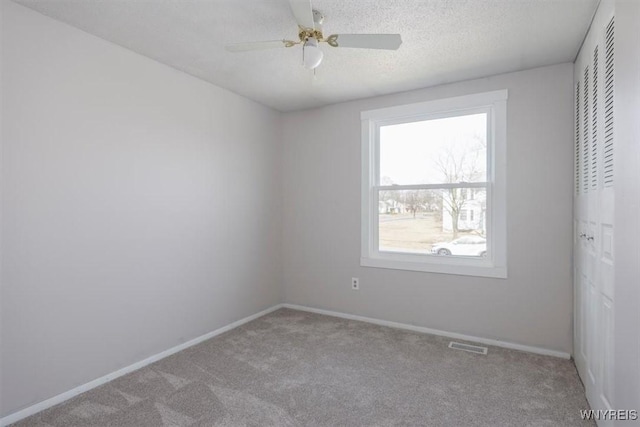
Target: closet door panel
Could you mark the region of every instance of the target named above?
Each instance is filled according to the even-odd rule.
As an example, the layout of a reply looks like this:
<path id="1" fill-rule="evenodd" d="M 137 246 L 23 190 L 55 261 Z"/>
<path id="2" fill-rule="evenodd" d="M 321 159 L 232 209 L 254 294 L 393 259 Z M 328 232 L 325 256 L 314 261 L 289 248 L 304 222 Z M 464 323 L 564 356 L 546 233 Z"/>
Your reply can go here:
<path id="1" fill-rule="evenodd" d="M 614 285 L 615 241 L 614 202 L 615 166 L 613 162 L 615 125 L 613 115 L 615 98 L 614 85 L 614 41 L 614 20 L 601 15 L 595 21 L 590 32 L 599 31 L 597 35 L 590 33 L 576 62 L 574 168 L 575 183 L 574 224 L 574 302 L 575 306 L 574 355 L 578 371 L 585 385 L 587 397 L 592 408 L 606 410 L 615 407 L 613 400 L 613 361 L 615 304 Z M 598 425 L 609 425 L 601 421 Z"/>

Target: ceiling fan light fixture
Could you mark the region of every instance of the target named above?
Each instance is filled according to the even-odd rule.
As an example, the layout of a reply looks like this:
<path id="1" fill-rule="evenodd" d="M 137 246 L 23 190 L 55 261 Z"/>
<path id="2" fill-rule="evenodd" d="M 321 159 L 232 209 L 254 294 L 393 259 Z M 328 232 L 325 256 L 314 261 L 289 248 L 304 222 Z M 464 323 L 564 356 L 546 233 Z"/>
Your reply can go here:
<path id="1" fill-rule="evenodd" d="M 318 42 L 316 38 L 310 36 L 305 42 L 303 46 L 303 66 L 308 69 L 314 69 L 319 66 L 323 58 L 323 52 L 318 46 Z"/>

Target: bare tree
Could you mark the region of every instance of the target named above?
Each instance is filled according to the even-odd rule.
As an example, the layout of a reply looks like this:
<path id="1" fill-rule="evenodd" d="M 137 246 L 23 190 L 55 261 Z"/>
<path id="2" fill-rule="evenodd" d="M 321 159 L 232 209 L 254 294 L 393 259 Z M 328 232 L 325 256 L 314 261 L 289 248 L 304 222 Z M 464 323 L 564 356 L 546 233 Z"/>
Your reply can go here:
<path id="1" fill-rule="evenodd" d="M 405 190 L 402 202 L 407 210 L 413 214 L 413 218 L 415 218 L 417 213 L 422 211 L 427 212 L 431 212 L 438 209 L 441 204 L 441 196 L 436 192 L 432 190 L 426 190 Z"/>
<path id="2" fill-rule="evenodd" d="M 424 205 L 422 196 L 420 190 L 406 190 L 404 195 L 404 199 L 403 203 L 404 203 L 406 209 L 413 214 L 413 218 L 416 218 L 416 213 L 422 209 Z"/>
<path id="3" fill-rule="evenodd" d="M 481 177 L 483 170 L 481 167 L 481 153 L 486 152 L 486 141 L 484 137 L 478 135 L 473 138 L 477 142 L 473 150 L 455 150 L 454 146 L 448 147 L 434 162 L 436 167 L 442 175 L 443 183 L 454 184 L 465 183 L 477 181 Z M 443 189 L 441 195 L 443 208 L 450 216 L 452 220 L 453 239 L 458 238 L 459 228 L 459 219 L 461 211 L 467 201 L 467 191 L 472 189 L 457 188 Z"/>

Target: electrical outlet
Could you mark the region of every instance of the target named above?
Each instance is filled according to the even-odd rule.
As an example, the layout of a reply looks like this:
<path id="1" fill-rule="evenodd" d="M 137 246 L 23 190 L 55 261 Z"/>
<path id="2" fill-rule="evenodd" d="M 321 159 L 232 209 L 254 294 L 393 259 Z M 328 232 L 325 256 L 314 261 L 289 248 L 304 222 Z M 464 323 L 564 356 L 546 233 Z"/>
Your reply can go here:
<path id="1" fill-rule="evenodd" d="M 353 277 L 351 280 L 351 286 L 352 290 L 358 290 L 360 289 L 359 284 L 359 278 Z"/>

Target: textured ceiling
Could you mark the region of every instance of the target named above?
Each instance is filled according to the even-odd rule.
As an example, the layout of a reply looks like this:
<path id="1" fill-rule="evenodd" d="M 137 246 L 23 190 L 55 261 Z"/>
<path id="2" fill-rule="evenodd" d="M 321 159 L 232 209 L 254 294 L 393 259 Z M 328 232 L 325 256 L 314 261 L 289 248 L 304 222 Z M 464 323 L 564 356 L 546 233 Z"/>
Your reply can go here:
<path id="1" fill-rule="evenodd" d="M 333 48 L 323 43 L 325 57 L 314 82 L 311 72 L 301 67 L 301 47 L 231 54 L 224 49 L 225 44 L 260 40 L 297 39 L 297 27 L 286 0 L 158 0 L 150 1 L 128 0 L 15 0 L 21 4 L 98 36 L 281 111 L 289 111 L 485 76 L 574 60 L 597 5 L 597 0 L 315 0 L 313 6 L 325 15 L 324 33 L 402 33 L 403 45 L 396 51 Z"/>

